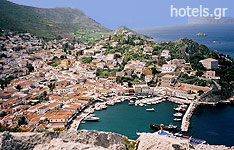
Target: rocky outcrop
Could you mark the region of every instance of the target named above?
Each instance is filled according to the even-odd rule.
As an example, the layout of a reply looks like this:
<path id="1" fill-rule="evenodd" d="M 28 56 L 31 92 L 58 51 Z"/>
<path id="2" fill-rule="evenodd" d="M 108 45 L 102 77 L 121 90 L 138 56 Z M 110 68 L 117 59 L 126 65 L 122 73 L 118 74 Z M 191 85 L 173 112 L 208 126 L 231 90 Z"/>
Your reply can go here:
<path id="1" fill-rule="evenodd" d="M 165 136 L 162 136 L 154 134 L 142 134 L 138 140 L 140 141 L 138 146 L 138 150 L 224 150 L 231 149 L 222 145 L 217 146 L 215 145 L 209 145 L 201 144 L 197 146 L 192 145 L 188 140 L 183 140 L 169 137 Z"/>
<path id="2" fill-rule="evenodd" d="M 33 133 L 28 132 L 24 133 L 10 133 L 8 132 L 0 133 L 0 146 L 1 144 L 0 150 L 126 150 L 125 140 L 124 136 L 114 133 L 108 132 L 90 131 L 84 130 L 80 130 L 76 132 L 55 132 Z M 138 150 L 226 150 L 231 148 L 220 145 L 220 146 L 213 145 L 209 145 L 201 144 L 197 146 L 192 145 L 188 140 L 183 140 L 149 133 L 145 133 L 140 136 L 138 140 L 138 144 L 136 148 Z"/>
<path id="3" fill-rule="evenodd" d="M 118 134 L 106 132 L 90 131 L 84 130 L 83 130 L 71 133 L 67 132 L 56 132 L 34 133 L 13 133 L 5 132 L 1 134 L 1 149 L 4 150 L 27 150 L 31 149 L 38 150 L 62 150 L 60 149 L 73 150 L 125 150 L 124 137 L 124 136 Z"/>

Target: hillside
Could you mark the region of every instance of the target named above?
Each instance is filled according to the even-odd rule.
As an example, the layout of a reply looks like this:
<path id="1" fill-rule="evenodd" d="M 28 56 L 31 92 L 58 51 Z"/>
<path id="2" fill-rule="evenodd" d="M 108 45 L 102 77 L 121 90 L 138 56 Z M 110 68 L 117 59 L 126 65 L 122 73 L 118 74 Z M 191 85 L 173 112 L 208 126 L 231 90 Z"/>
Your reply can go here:
<path id="1" fill-rule="evenodd" d="M 64 35 L 64 33 L 74 33 L 78 30 L 88 30 L 96 32 L 109 32 L 110 30 L 106 28 L 92 19 L 85 15 L 82 11 L 78 9 L 66 8 L 52 8 L 48 9 L 31 7 L 15 4 L 11 2 L 4 0 L 0 0 L 0 29 L 6 29 L 10 30 L 17 31 L 29 32 L 41 37 L 51 38 L 55 38 L 59 35 Z"/>
<path id="2" fill-rule="evenodd" d="M 137 37 L 144 39 L 152 39 L 152 38 L 143 34 L 138 33 L 124 26 L 120 26 L 120 27 L 116 29 L 110 33 L 111 36 L 125 32 L 125 33 L 128 32 L 129 33 L 130 32 Z"/>

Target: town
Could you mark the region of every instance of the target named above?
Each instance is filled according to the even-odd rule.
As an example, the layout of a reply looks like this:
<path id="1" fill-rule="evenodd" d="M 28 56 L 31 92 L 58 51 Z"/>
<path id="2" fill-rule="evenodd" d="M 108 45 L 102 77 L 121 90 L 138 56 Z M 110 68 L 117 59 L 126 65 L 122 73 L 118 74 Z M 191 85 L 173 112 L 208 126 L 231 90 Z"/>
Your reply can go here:
<path id="1" fill-rule="evenodd" d="M 195 67 L 185 58 L 174 57 L 178 54 L 169 49 L 166 49 L 165 43 L 154 43 L 153 39 L 146 39 L 136 36 L 133 32 L 126 30 L 114 33 L 93 44 L 81 43 L 77 40 L 63 39 L 48 41 L 39 38 L 29 33 L 16 33 L 2 30 L 0 37 L 0 77 L 1 81 L 0 100 L 0 118 L 1 128 L 5 127 L 14 131 L 52 131 L 65 130 L 70 128 L 73 121 L 87 108 L 92 107 L 95 102 L 100 101 L 108 102 L 114 99 L 120 99 L 133 96 L 160 96 L 165 97 L 169 100 L 178 103 L 190 104 L 189 111 L 201 103 L 209 103 L 213 104 L 222 97 L 214 94 L 221 90 L 221 86 L 219 83 L 220 77 L 216 75 L 216 70 L 219 66 L 218 60 L 210 57 L 200 60 Z M 181 50 L 181 54 L 189 55 L 190 51 L 189 47 Z M 185 117 L 184 126 L 189 126 L 186 122 L 189 118 L 189 112 L 186 112 Z M 201 70 L 195 69 L 201 67 Z"/>

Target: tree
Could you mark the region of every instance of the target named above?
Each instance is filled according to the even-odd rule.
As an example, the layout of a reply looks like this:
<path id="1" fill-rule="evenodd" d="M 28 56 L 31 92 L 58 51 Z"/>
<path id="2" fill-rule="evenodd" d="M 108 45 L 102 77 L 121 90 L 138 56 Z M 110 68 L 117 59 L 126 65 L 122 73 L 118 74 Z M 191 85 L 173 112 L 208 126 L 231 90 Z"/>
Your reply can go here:
<path id="1" fill-rule="evenodd" d="M 29 73 L 30 72 L 34 71 L 34 66 L 33 68 L 32 64 L 27 62 L 26 68 L 27 67 L 29 69 Z"/>
<path id="2" fill-rule="evenodd" d="M 22 88 L 21 85 L 17 85 L 16 88 L 19 92 Z"/>
<path id="3" fill-rule="evenodd" d="M 158 71 L 157 70 L 154 66 L 152 69 L 152 74 L 154 75 L 158 73 L 161 73 Z"/>
<path id="4" fill-rule="evenodd" d="M 199 77 L 203 75 L 204 73 L 204 72 L 199 70 L 199 71 L 196 72 L 196 76 L 200 76 Z"/>

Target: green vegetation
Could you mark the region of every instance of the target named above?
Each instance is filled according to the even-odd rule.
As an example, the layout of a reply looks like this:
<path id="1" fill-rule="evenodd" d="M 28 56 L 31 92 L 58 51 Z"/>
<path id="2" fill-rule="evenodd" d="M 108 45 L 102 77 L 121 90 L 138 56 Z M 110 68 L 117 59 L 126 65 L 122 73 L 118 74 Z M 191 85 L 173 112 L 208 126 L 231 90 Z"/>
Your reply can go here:
<path id="1" fill-rule="evenodd" d="M 57 131 L 65 131 L 65 129 L 63 128 L 55 128 L 52 130 Z"/>
<path id="2" fill-rule="evenodd" d="M 96 76 L 100 77 L 104 77 L 104 78 L 108 77 L 112 77 L 116 75 L 116 70 L 104 69 L 97 69 L 96 74 Z"/>
<path id="3" fill-rule="evenodd" d="M 78 9 L 66 8 L 59 8 L 45 9 L 19 5 L 13 3 L 5 0 L 0 0 L 1 5 L 0 6 L 0 29 L 6 29 L 16 31 L 29 32 L 40 37 L 43 37 L 47 39 L 52 39 L 58 37 L 62 37 L 60 36 L 71 38 L 72 36 L 66 33 L 73 33 L 80 29 L 102 32 L 109 32 L 109 30 L 98 23 L 92 19 L 86 16 L 83 12 Z M 8 23 L 13 22 L 15 23 Z"/>
<path id="4" fill-rule="evenodd" d="M 126 137 L 124 137 L 125 141 L 125 143 L 127 150 L 135 150 L 137 144 L 136 141 L 131 141 Z"/>
<path id="5" fill-rule="evenodd" d="M 188 74 L 184 74 L 180 76 L 182 77 L 179 78 L 179 81 L 184 81 L 188 80 L 193 79 L 196 77 L 194 76 L 189 76 Z"/>
<path id="6" fill-rule="evenodd" d="M 204 80 L 196 79 L 197 80 L 193 80 L 186 83 L 191 84 L 199 86 L 209 86 L 210 85 L 208 81 Z"/>
<path id="7" fill-rule="evenodd" d="M 0 122 L 0 132 L 8 131 L 11 132 L 28 132 L 17 127 L 14 128 L 2 126 Z"/>
<path id="8" fill-rule="evenodd" d="M 15 79 L 15 77 L 11 75 L 10 76 L 4 79 L 0 79 L 0 84 L 2 89 L 4 89 L 9 83 L 10 85 L 11 80 Z"/>
<path id="9" fill-rule="evenodd" d="M 106 32 L 102 32 L 91 30 L 84 29 L 80 29 L 78 30 L 74 33 L 72 34 L 75 36 L 79 39 L 79 42 L 84 43 L 88 43 L 92 44 L 98 40 L 100 40 Z"/>
<path id="10" fill-rule="evenodd" d="M 93 58 L 91 57 L 83 57 L 81 60 L 82 63 L 88 63 L 88 64 L 92 62 Z"/>
<path id="11" fill-rule="evenodd" d="M 61 64 L 61 61 L 56 61 L 51 64 L 50 65 L 54 67 L 56 67 Z"/>
<path id="12" fill-rule="evenodd" d="M 158 82 L 156 82 L 152 80 L 146 84 L 151 87 L 156 87 L 157 83 Z"/>

